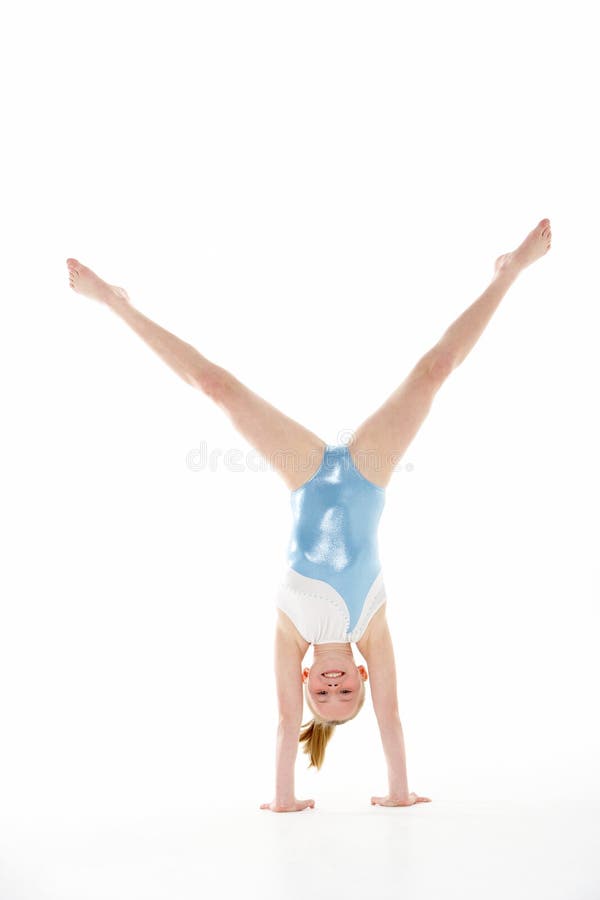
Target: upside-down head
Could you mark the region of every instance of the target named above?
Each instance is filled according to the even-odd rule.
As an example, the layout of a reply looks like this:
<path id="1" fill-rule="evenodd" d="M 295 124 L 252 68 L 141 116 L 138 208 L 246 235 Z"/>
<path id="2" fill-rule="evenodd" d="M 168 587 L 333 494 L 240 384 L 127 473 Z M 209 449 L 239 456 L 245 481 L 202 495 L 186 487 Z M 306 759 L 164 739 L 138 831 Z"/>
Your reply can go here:
<path id="1" fill-rule="evenodd" d="M 335 726 L 351 720 L 358 714 L 365 702 L 365 683 L 368 678 L 368 673 L 364 666 L 356 666 L 351 656 L 345 654 L 340 663 L 342 669 L 323 668 L 326 661 L 321 658 L 315 659 L 311 668 L 304 668 L 302 674 L 307 705 L 313 714 L 313 719 L 302 726 L 298 742 L 304 743 L 303 751 L 310 756 L 310 765 L 320 769 L 322 765 L 327 744 L 333 734 Z"/>

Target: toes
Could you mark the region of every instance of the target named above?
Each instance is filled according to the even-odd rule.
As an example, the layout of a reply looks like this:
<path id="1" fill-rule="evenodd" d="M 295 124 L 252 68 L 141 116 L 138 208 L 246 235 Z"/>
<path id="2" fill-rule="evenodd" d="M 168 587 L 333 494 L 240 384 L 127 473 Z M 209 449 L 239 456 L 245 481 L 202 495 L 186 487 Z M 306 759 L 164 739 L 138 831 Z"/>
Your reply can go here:
<path id="1" fill-rule="evenodd" d="M 550 231 L 550 223 L 549 219 L 544 219 L 539 222 L 536 230 L 543 235 Z"/>

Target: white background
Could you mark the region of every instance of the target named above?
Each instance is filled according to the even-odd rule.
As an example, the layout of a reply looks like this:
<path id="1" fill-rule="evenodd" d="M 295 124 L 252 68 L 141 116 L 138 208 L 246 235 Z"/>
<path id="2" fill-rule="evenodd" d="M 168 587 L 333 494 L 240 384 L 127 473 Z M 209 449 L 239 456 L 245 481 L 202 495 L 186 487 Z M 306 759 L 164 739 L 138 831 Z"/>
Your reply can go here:
<path id="1" fill-rule="evenodd" d="M 349 897 L 359 882 L 347 876 L 355 845 L 331 847 L 313 823 L 344 805 L 355 843 L 369 847 L 371 819 L 438 825 L 444 841 L 460 810 L 518 802 L 583 811 L 598 810 L 598 513 L 597 42 L 590 3 L 429 4 L 332 2 L 65 3 L 15 5 L 2 26 L 3 517 L 0 654 L 0 897 L 186 897 L 210 882 L 210 856 L 236 868 L 228 848 L 256 840 L 278 859 L 279 826 L 315 843 L 301 862 L 294 859 L 252 897 L 300 884 L 318 853 Z M 386 790 L 386 766 L 369 697 L 358 719 L 336 730 L 318 774 L 299 751 L 295 792 L 317 806 L 293 817 L 258 810 L 273 797 L 276 713 L 273 661 L 274 594 L 283 570 L 291 520 L 287 488 L 274 472 L 224 465 L 195 472 L 186 462 L 193 448 L 251 451 L 220 409 L 181 381 L 109 310 L 70 291 L 65 260 L 72 255 L 130 293 L 133 304 L 330 443 L 377 407 L 446 328 L 488 285 L 496 256 L 513 248 L 546 215 L 552 222 L 552 250 L 517 280 L 472 352 L 443 387 L 389 488 L 379 535 L 411 789 L 434 799 L 418 808 L 382 811 L 368 802 Z M 574 845 L 564 883 L 552 871 L 544 897 L 592 898 L 600 880 L 584 845 Z M 190 855 L 173 885 L 157 848 L 178 829 Z M 87 869 L 81 855 L 101 831 L 108 851 Z M 206 822 L 203 858 L 186 823 Z M 476 887 L 468 880 L 454 883 L 459 897 Z M 480 884 L 499 883 L 490 862 Z M 427 850 L 423 867 L 434 872 L 440 863 Z M 526 828 L 511 845 L 525 854 Z"/>

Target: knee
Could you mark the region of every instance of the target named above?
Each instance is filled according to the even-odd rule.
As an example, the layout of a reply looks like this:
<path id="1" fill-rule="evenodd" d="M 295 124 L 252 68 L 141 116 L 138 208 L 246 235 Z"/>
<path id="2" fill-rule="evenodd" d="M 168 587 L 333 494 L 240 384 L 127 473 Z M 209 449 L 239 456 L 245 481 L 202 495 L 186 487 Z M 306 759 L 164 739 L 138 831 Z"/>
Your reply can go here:
<path id="1" fill-rule="evenodd" d="M 227 388 L 227 384 L 229 375 L 225 370 L 218 366 L 214 366 L 201 372 L 194 376 L 194 386 L 217 403 L 221 401 Z"/>
<path id="2" fill-rule="evenodd" d="M 442 348 L 434 347 L 420 362 L 420 368 L 425 378 L 436 388 L 440 386 L 446 380 L 457 364 L 457 360 L 455 352 L 448 348 Z"/>

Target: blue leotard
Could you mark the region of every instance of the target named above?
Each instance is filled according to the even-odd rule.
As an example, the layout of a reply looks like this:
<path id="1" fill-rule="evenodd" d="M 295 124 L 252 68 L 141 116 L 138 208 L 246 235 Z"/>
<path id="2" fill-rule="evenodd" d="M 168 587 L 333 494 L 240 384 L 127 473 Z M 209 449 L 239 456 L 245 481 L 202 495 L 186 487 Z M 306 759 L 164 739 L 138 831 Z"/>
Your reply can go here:
<path id="1" fill-rule="evenodd" d="M 377 530 L 385 499 L 385 490 L 364 477 L 356 468 L 346 445 L 326 445 L 319 470 L 299 488 L 291 492 L 293 528 L 288 548 L 288 569 L 277 594 L 277 605 L 290 617 L 305 640 L 314 643 L 359 641 L 375 611 L 386 601 L 377 544 Z"/>

